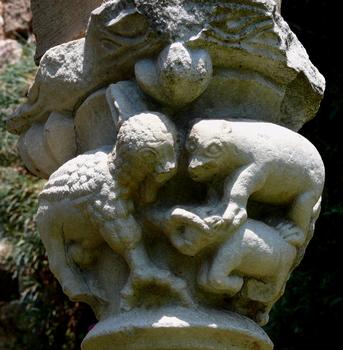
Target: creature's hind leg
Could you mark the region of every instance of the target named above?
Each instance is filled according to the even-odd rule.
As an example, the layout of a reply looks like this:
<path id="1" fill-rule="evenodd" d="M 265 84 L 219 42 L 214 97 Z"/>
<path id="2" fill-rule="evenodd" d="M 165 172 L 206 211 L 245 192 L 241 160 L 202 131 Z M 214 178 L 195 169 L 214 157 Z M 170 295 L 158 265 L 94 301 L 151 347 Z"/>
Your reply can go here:
<path id="1" fill-rule="evenodd" d="M 210 292 L 226 294 L 232 296 L 238 293 L 242 288 L 244 281 L 241 276 L 232 274 L 233 271 L 240 265 L 243 253 L 240 246 L 236 245 L 234 240 L 229 240 L 219 248 L 213 259 L 212 265 L 207 268 L 203 268 L 199 276 L 198 281 L 202 288 Z"/>
<path id="2" fill-rule="evenodd" d="M 165 296 L 169 294 L 172 297 L 180 301 L 182 305 L 189 306 L 193 304 L 192 300 L 188 292 L 186 282 L 172 273 L 158 267 L 153 264 L 147 255 L 143 243 L 140 242 L 136 247 L 127 252 L 127 260 L 131 261 L 131 272 L 127 283 L 121 293 L 122 297 L 121 308 L 126 311 L 131 309 L 141 302 L 144 298 L 143 297 L 149 289 L 149 295 L 155 291 L 161 290 Z M 136 265 L 137 261 L 141 262 L 139 266 Z"/>
<path id="3" fill-rule="evenodd" d="M 248 279 L 243 287 L 242 294 L 251 300 L 260 302 L 264 304 L 267 304 L 276 300 L 282 295 L 283 287 L 288 276 L 289 271 L 281 272 L 276 276 L 273 279 L 259 280 L 252 278 Z"/>
<path id="4" fill-rule="evenodd" d="M 313 213 L 313 210 L 318 200 L 318 196 L 313 192 L 308 191 L 298 196 L 295 200 L 288 214 L 288 218 L 294 222 L 300 230 L 299 230 L 297 235 L 294 235 L 287 240 L 287 241 L 295 246 L 300 247 L 305 243 L 306 239 L 306 235 L 309 229 L 309 227 Z"/>
<path id="5" fill-rule="evenodd" d="M 175 276 L 169 271 L 159 268 L 152 262 L 147 253 L 143 242 L 140 227 L 131 216 L 124 219 L 117 219 L 106 223 L 102 231 L 102 236 L 112 249 L 121 255 L 126 261 L 129 267 L 130 275 L 127 283 L 122 292 L 122 308 L 126 310 L 130 309 L 136 305 L 139 301 L 142 290 L 154 287 L 170 290 L 171 294 L 176 295 L 181 302 L 186 305 L 191 304 L 191 300 L 188 294 L 185 281 Z"/>
<path id="6" fill-rule="evenodd" d="M 265 325 L 269 319 L 269 312 L 276 301 L 283 295 L 287 281 L 290 275 L 290 271 L 293 265 L 295 256 L 295 248 L 293 252 L 281 251 L 281 260 L 279 263 L 279 269 L 274 276 L 264 280 L 263 282 L 252 278 L 246 281 L 241 293 L 245 298 L 259 303 L 261 306 L 255 317 L 257 322 L 261 325 Z"/>

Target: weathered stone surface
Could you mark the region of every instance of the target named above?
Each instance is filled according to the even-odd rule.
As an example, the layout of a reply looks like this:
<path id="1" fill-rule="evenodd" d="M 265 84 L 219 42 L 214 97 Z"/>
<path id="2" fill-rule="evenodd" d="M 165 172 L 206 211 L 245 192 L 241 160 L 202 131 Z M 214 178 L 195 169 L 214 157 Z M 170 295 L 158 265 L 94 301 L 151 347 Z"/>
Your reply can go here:
<path id="1" fill-rule="evenodd" d="M 100 147 L 104 145 L 112 145 L 115 143 L 117 131 L 111 113 L 110 108 L 106 100 L 106 89 L 101 89 L 88 97 L 75 113 L 75 128 L 78 152 L 83 153 Z"/>
<path id="2" fill-rule="evenodd" d="M 316 114 L 325 86 L 325 80 L 310 61 L 304 49 L 280 15 L 281 1 L 267 0 L 168 1 L 144 0 L 110 0 L 93 11 L 85 37 L 53 47 L 42 58 L 36 79 L 28 94 L 28 100 L 7 123 L 11 131 L 20 134 L 19 150 L 27 166 L 39 176 L 50 177 L 40 196 L 37 220 L 41 236 L 48 252 L 50 266 L 70 299 L 89 303 L 100 320 L 83 342 L 83 350 L 119 348 L 124 350 L 219 349 L 235 348 L 241 350 L 272 349 L 271 342 L 259 326 L 267 323 L 271 308 L 284 292 L 289 275 L 301 260 L 314 231 L 315 222 L 319 214 L 324 178 L 323 163 L 315 147 L 295 131 Z"/>
<path id="3" fill-rule="evenodd" d="M 205 92 L 187 110 L 190 119 L 198 117 L 208 118 L 212 115 L 225 116 L 230 109 L 230 117 L 259 118 L 268 121 L 279 123 L 296 130 L 315 115 L 322 97 L 325 84 L 324 79 L 310 61 L 306 52 L 275 8 L 275 1 L 248 1 L 242 5 L 229 2 L 191 2 L 184 6 L 182 1 L 168 8 L 159 2 L 136 0 L 138 13 L 131 2 L 119 1 L 110 1 L 93 12 L 85 41 L 82 39 L 55 47 L 47 53 L 41 63 L 36 80 L 29 94 L 28 103 L 18 110 L 9 123 L 9 130 L 19 133 L 28 128 L 34 121 L 45 120 L 51 111 L 71 112 L 79 104 L 97 87 L 131 77 L 135 63 L 140 66 L 139 58 L 157 55 L 165 39 L 182 39 L 191 50 L 207 49 L 213 61 L 214 76 Z M 149 81 L 150 74 L 145 84 L 138 70 L 137 78 L 141 86 L 155 86 Z M 226 21 L 230 21 L 230 26 L 226 27 Z M 244 20 L 238 21 L 243 16 Z"/>
<path id="4" fill-rule="evenodd" d="M 181 107 L 190 103 L 200 96 L 207 88 L 212 77 L 213 68 L 211 58 L 205 50 L 190 50 L 180 43 L 174 43 L 163 50 L 155 62 L 152 60 L 147 59 L 139 61 L 135 67 L 135 73 L 137 81 L 144 92 L 153 97 L 161 103 L 177 107 Z"/>
<path id="5" fill-rule="evenodd" d="M 191 310 L 178 307 L 168 307 L 157 311 L 143 310 L 132 311 L 114 319 L 110 318 L 98 324 L 89 334 L 82 344 L 82 350 L 98 349 L 103 350 L 111 349 L 114 344 L 120 344 L 122 350 L 142 350 L 159 349 L 163 350 L 178 349 L 194 350 L 199 349 L 216 349 L 220 350 L 235 349 L 246 350 L 250 349 L 271 350 L 273 345 L 262 329 L 246 318 L 237 318 L 235 314 L 206 309 Z M 115 323 L 115 331 L 112 330 Z"/>
<path id="6" fill-rule="evenodd" d="M 62 0 L 57 1 L 53 0 L 31 0 L 31 5 L 33 16 L 33 31 L 35 35 L 37 43 L 35 58 L 36 62 L 38 62 L 46 51 L 57 45 L 83 37 L 85 34 L 89 18 L 92 11 L 107 0 Z"/>
<path id="7" fill-rule="evenodd" d="M 98 88 L 131 77 L 133 73 L 135 62 L 145 56 L 153 55 L 161 46 L 161 42 L 149 27 L 146 20 L 131 4 L 127 4 L 123 9 L 116 0 L 105 4 L 93 12 L 90 21 L 86 39 L 81 39 L 57 46 L 49 50 L 44 56 L 42 60 L 34 82 L 28 94 L 28 102 L 20 107 L 8 123 L 8 127 L 11 132 L 20 133 L 28 129 L 33 122 L 45 121 L 52 111 L 72 113 L 77 106 L 92 92 Z M 118 23 L 111 21 L 113 17 L 118 18 Z M 129 32 L 124 30 L 130 28 Z"/>
<path id="8" fill-rule="evenodd" d="M 76 155 L 76 141 L 73 121 L 70 117 L 54 112 L 49 117 L 46 123 L 35 123 L 24 133 L 20 137 L 18 145 L 18 150 L 28 169 L 34 174 L 43 178 L 47 178 L 61 165 Z"/>
<path id="9" fill-rule="evenodd" d="M 148 110 L 154 110 L 156 107 L 148 97 L 141 91 L 136 83 L 132 81 L 122 81 L 115 84 L 111 84 L 107 89 L 106 94 L 107 102 L 110 108 L 112 119 L 114 123 L 117 131 L 123 122 L 127 120 L 134 115 L 139 114 Z"/>
<path id="10" fill-rule="evenodd" d="M 12 64 L 18 61 L 20 58 L 22 54 L 22 49 L 20 45 L 17 41 L 10 39 L 6 39 L 4 40 L 0 40 L 0 68 L 5 64 Z"/>
<path id="11" fill-rule="evenodd" d="M 152 264 L 144 248 L 141 229 L 133 214 L 133 199 L 139 195 L 144 203 L 155 199 L 158 189 L 175 174 L 176 161 L 175 147 L 176 137 L 174 127 L 165 115 L 154 113 L 142 113 L 131 118 L 122 125 L 118 134 L 116 145 L 111 154 L 108 149 L 98 149 L 72 159 L 53 174 L 40 196 L 41 207 L 37 217 L 43 240 L 50 256 L 50 267 L 62 285 L 64 290 L 72 299 L 90 303 L 100 317 L 105 316 L 109 309 L 117 309 L 120 303 L 119 298 L 112 298 L 113 288 L 108 286 L 107 277 L 100 279 L 91 273 L 86 279 L 82 279 L 70 269 L 70 264 L 85 270 L 92 269 L 99 262 L 106 265 L 116 257 L 101 256 L 97 254 L 102 250 L 105 243 L 126 261 L 131 270 L 131 275 L 123 293 L 122 307 L 132 307 L 133 303 L 137 302 L 136 285 L 154 283 L 158 286 L 169 288 L 183 301 L 187 301 L 186 285 L 182 280 L 171 276 L 168 272 L 158 268 Z M 122 240 L 122 232 L 118 236 L 111 234 L 116 227 L 126 231 L 126 238 Z M 67 256 L 59 253 L 67 243 Z M 123 184 L 128 184 L 126 193 L 120 190 Z M 60 211 L 60 216 L 50 215 L 56 210 Z M 144 185 L 141 193 L 137 193 L 142 182 Z M 85 222 L 85 226 L 74 226 L 80 222 Z M 75 215 L 79 216 L 79 220 L 75 221 Z M 111 269 L 111 265 L 107 265 L 106 269 Z M 118 273 L 124 274 L 125 270 Z"/>
<path id="12" fill-rule="evenodd" d="M 30 0 L 2 0 L 3 5 L 3 10 L 4 32 L 6 37 L 16 38 L 16 36 L 23 34 L 26 36 L 30 33 L 31 29 L 31 23 L 32 17 L 30 9 Z"/>

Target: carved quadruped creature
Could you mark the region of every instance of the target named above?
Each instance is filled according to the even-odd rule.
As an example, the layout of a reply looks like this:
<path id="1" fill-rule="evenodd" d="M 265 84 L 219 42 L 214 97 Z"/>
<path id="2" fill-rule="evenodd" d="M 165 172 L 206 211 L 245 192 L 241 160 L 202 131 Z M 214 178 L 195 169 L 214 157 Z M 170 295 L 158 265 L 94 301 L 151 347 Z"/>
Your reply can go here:
<path id="1" fill-rule="evenodd" d="M 49 255 L 50 266 L 63 286 L 67 294 L 73 299 L 82 298 L 84 286 L 77 285 L 67 265 L 64 243 L 69 247 L 67 255 L 79 268 L 84 269 L 93 264 L 97 254 L 97 248 L 104 240 L 111 249 L 123 257 L 129 266 L 130 276 L 127 285 L 122 292 L 124 299 L 122 306 L 128 308 L 135 304 L 136 289 L 153 284 L 168 288 L 176 293 L 184 303 L 187 299 L 184 282 L 167 271 L 159 269 L 150 261 L 142 241 L 142 230 L 134 215 L 136 201 L 143 203 L 153 200 L 159 187 L 174 175 L 176 168 L 176 132 L 172 123 L 164 115 L 157 113 L 142 113 L 125 120 L 119 131 L 116 144 L 111 154 L 107 149 L 92 151 L 68 161 L 52 175 L 40 196 L 40 204 L 37 218 L 41 235 Z M 69 231 L 65 228 L 61 231 L 65 219 L 78 210 L 83 216 L 83 220 L 94 226 L 94 230 L 89 233 L 81 227 L 82 232 L 77 232 L 77 226 Z M 51 217 L 55 218 L 52 222 Z"/>
<path id="2" fill-rule="evenodd" d="M 164 226 L 164 230 L 173 245 L 183 254 L 194 257 L 204 250 L 212 251 L 209 258 L 203 261 L 198 275 L 198 283 L 206 292 L 225 295 L 231 298 L 231 306 L 233 310 L 255 319 L 262 326 L 268 322 L 269 312 L 274 303 L 281 297 L 290 274 L 296 263 L 298 251 L 295 246 L 287 242 L 287 236 L 298 230 L 294 225 L 289 222 L 279 220 L 277 226 L 273 227 L 260 221 L 249 219 L 237 229 L 219 227 L 215 230 L 201 218 L 210 207 L 173 208 L 169 217 L 169 222 Z M 251 309 L 251 302 L 259 306 Z"/>
<path id="3" fill-rule="evenodd" d="M 262 325 L 268 323 L 268 315 L 270 310 L 273 305 L 283 294 L 284 288 L 294 264 L 297 253 L 297 249 L 282 238 L 280 232 L 273 228 L 259 221 L 249 219 L 243 225 L 229 235 L 228 239 L 220 245 L 215 254 L 211 263 L 204 264 L 200 272 L 198 282 L 206 290 L 213 293 L 221 293 L 233 297 L 240 293 L 246 300 L 257 302 L 263 305 L 263 309 L 254 315 L 256 321 Z"/>
<path id="4" fill-rule="evenodd" d="M 72 113 L 76 105 L 80 104 L 85 98 L 99 86 L 103 86 L 129 77 L 129 72 L 133 70 L 136 60 L 156 52 L 161 45 L 161 39 L 153 34 L 145 17 L 139 14 L 132 1 L 120 0 L 109 0 L 92 12 L 88 26 L 86 38 L 77 39 L 54 47 L 47 51 L 42 58 L 34 82 L 28 92 L 28 101 L 17 109 L 8 121 L 7 126 L 10 131 L 19 134 L 26 130 L 35 122 L 44 122 L 51 112 L 65 112 Z"/>
<path id="5" fill-rule="evenodd" d="M 309 228 L 314 206 L 320 201 L 324 180 L 324 166 L 318 151 L 310 142 L 300 135 L 286 128 L 274 124 L 250 120 L 202 120 L 194 125 L 191 130 L 187 142 L 187 148 L 190 156 L 188 170 L 193 180 L 210 183 L 219 179 L 224 179 L 224 190 L 223 201 L 225 205 L 224 212 L 209 217 L 204 220 L 214 228 L 233 225 L 237 229 L 247 218 L 247 202 L 251 198 L 258 202 L 288 207 L 287 216 L 300 230 L 294 230 L 294 235 L 287 237 L 287 241 L 300 248 L 306 241 L 306 235 Z"/>

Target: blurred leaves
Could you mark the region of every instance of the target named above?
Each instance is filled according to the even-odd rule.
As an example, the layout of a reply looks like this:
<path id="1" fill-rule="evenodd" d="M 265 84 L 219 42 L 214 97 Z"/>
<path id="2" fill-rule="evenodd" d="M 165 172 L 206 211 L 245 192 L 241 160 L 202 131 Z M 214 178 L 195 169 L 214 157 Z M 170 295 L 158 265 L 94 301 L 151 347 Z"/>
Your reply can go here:
<path id="1" fill-rule="evenodd" d="M 24 98 L 28 89 L 29 83 L 33 78 L 36 68 L 32 60 L 34 52 L 34 47 L 31 45 L 23 45 L 23 55 L 21 60 L 15 64 L 8 65 L 0 71 L 0 166 L 7 166 L 12 165 L 18 161 L 18 158 L 16 152 L 16 144 L 17 136 L 10 134 L 5 131 L 5 122 L 7 118 Z"/>
<path id="2" fill-rule="evenodd" d="M 49 270 L 44 248 L 39 237 L 34 220 L 37 207 L 37 199 L 44 182 L 28 173 L 18 156 L 16 148 L 17 136 L 9 134 L 5 129 L 5 121 L 7 117 L 22 100 L 34 75 L 36 68 L 33 62 L 34 47 L 25 45 L 22 59 L 16 64 L 7 66 L 0 73 L 0 239 L 5 238 L 14 244 L 14 253 L 9 263 L 13 279 L 18 281 L 19 290 L 13 297 L 19 298 L 5 304 L 0 303 L 0 327 L 14 338 L 14 343 L 7 345 L 6 349 L 24 350 L 33 348 L 37 350 L 71 350 L 80 348 L 80 342 L 84 337 L 88 327 L 88 322 L 94 322 L 93 316 L 88 307 L 70 302 L 62 292 L 60 286 Z"/>

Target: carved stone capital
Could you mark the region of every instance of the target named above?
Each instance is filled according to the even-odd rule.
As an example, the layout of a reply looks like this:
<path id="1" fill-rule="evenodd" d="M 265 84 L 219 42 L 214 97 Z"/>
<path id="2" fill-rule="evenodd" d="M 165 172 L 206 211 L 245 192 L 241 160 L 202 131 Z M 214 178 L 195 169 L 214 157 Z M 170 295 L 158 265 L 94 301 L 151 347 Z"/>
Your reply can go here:
<path id="1" fill-rule="evenodd" d="M 140 0 L 108 0 L 91 13 L 85 37 L 53 47 L 42 57 L 36 78 L 29 92 L 27 100 L 8 121 L 9 130 L 20 135 L 19 152 L 30 171 L 48 180 L 40 196 L 37 220 L 41 236 L 48 253 L 50 267 L 71 300 L 89 303 L 100 321 L 84 339 L 83 350 L 171 350 L 272 349 L 272 343 L 260 326 L 267 324 L 272 306 L 282 296 L 291 273 L 300 262 L 314 231 L 314 225 L 319 213 L 324 180 L 324 166 L 316 148 L 297 132 L 302 125 L 315 116 L 325 89 L 324 78 L 311 63 L 306 52 L 280 14 L 281 1 L 267 0 L 170 1 Z"/>

